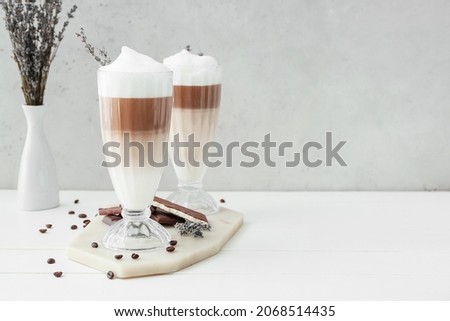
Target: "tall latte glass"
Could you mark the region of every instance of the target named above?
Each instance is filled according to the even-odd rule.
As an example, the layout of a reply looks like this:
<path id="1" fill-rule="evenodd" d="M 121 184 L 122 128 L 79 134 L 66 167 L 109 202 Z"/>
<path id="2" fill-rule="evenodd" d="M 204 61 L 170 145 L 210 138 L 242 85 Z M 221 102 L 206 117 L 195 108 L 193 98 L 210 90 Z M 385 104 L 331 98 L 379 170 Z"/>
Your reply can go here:
<path id="1" fill-rule="evenodd" d="M 161 64 L 124 46 L 119 57 L 111 64 L 100 68 L 98 72 L 98 85 L 101 126 L 104 145 L 105 161 L 115 191 L 122 206 L 123 219 L 113 224 L 104 237 L 103 242 L 105 247 L 118 250 L 149 250 L 166 246 L 170 239 L 169 233 L 157 222 L 149 218 L 150 214 L 149 206 L 152 201 L 162 175 L 167 148 L 162 143 L 167 142 L 170 125 L 172 101 L 172 72 Z"/>
<path id="2" fill-rule="evenodd" d="M 169 200 L 207 215 L 217 212 L 219 208 L 217 201 L 204 191 L 202 182 L 207 169 L 204 162 L 204 148 L 207 143 L 213 140 L 218 120 L 221 95 L 221 68 L 213 57 L 193 54 L 186 50 L 182 51 L 164 60 L 164 64 L 174 72 L 174 98 L 171 127 L 170 139 L 173 146 L 170 150 L 171 154 L 172 164 L 178 179 L 178 189 L 168 197 Z M 184 147 L 176 148 L 177 141 L 181 143 Z M 190 144 L 192 148 L 186 148 L 186 143 Z"/>

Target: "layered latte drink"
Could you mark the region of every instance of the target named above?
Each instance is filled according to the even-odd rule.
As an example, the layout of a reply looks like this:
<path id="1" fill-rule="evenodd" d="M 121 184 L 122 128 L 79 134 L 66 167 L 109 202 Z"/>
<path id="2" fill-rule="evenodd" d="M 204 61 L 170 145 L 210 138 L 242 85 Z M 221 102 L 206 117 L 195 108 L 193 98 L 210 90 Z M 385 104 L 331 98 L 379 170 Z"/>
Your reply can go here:
<path id="1" fill-rule="evenodd" d="M 193 54 L 186 50 L 182 50 L 181 52 L 165 59 L 163 63 L 174 72 L 173 103 L 170 138 L 172 142 L 177 141 L 184 143 L 188 142 L 196 144 L 195 148 L 185 148 L 171 149 L 172 163 L 179 182 L 179 189 L 168 198 L 173 201 L 206 214 L 212 214 L 218 210 L 218 205 L 202 188 L 202 181 L 207 169 L 203 160 L 203 152 L 205 144 L 213 140 L 218 120 L 221 95 L 221 68 L 213 57 Z"/>
<path id="2" fill-rule="evenodd" d="M 107 247 L 118 249 L 150 249 L 161 243 L 167 242 L 170 237 L 163 232 L 163 236 L 155 238 L 156 232 L 151 230 L 155 222 L 148 222 L 149 213 L 148 208 L 154 196 L 162 174 L 167 142 L 169 133 L 172 101 L 172 73 L 168 68 L 148 57 L 128 48 L 124 47 L 119 57 L 111 64 L 100 68 L 98 75 L 98 86 L 101 124 L 104 147 L 108 146 L 108 152 L 104 155 L 112 183 L 123 209 L 122 215 L 124 218 L 121 223 L 127 223 L 128 227 L 121 228 L 128 231 L 121 242 L 116 231 L 105 237 L 104 242 Z M 115 155 L 114 160 L 108 159 Z M 157 226 L 160 231 L 162 226 Z"/>

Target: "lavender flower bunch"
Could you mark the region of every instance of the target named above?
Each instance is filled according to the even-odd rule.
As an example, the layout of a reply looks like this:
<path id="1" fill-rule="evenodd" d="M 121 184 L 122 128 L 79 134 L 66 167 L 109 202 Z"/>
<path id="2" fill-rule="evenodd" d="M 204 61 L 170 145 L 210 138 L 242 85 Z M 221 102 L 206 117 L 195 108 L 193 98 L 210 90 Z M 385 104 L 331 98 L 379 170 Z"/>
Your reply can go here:
<path id="1" fill-rule="evenodd" d="M 6 28 L 9 33 L 12 45 L 13 57 L 18 66 L 21 78 L 22 88 L 27 105 L 42 105 L 43 103 L 46 84 L 51 64 L 54 59 L 59 46 L 64 36 L 64 32 L 78 7 L 74 5 L 67 13 L 67 20 L 63 22 L 62 26 L 59 31 L 55 30 L 59 22 L 59 17 L 62 10 L 62 0 L 6 0 L 0 3 L 5 13 L 5 22 Z"/>

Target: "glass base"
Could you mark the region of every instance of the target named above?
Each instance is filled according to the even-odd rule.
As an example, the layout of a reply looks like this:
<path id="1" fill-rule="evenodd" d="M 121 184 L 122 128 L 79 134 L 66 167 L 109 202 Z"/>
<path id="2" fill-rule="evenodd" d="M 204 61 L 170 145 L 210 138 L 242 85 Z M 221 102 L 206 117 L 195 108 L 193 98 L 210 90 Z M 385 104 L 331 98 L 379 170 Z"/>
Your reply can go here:
<path id="1" fill-rule="evenodd" d="M 128 211 L 124 209 L 122 213 L 123 219 L 113 224 L 107 232 L 103 239 L 104 246 L 109 249 L 131 251 L 154 250 L 164 248 L 169 244 L 171 237 L 167 230 L 160 224 L 152 219 L 149 218 L 150 213 L 149 209 L 142 211 Z"/>
<path id="2" fill-rule="evenodd" d="M 209 215 L 219 212 L 220 207 L 217 201 L 200 187 L 197 185 L 179 185 L 178 190 L 171 194 L 167 199 L 172 202 L 202 213 L 205 215 Z"/>

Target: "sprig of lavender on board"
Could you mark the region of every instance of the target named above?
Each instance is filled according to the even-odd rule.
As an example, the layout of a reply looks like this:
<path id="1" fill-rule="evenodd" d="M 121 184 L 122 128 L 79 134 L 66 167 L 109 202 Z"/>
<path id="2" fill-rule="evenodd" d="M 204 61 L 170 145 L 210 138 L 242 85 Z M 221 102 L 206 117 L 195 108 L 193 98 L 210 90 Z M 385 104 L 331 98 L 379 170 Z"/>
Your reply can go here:
<path id="1" fill-rule="evenodd" d="M 180 235 L 191 235 L 195 238 L 199 238 L 197 237 L 203 238 L 203 231 L 210 231 L 211 228 L 209 224 L 208 225 L 202 224 L 199 223 L 186 220 L 185 222 L 181 223 L 177 223 L 173 226 L 176 228 Z"/>
<path id="2" fill-rule="evenodd" d="M 67 18 L 63 23 L 61 28 L 58 32 L 56 28 L 59 22 L 62 9 L 62 0 L 5 0 L 0 3 L 5 13 L 4 19 L 6 28 L 9 33 L 12 46 L 13 58 L 17 64 L 21 78 L 22 90 L 27 105 L 42 105 L 44 101 L 44 94 L 51 64 L 55 57 L 60 44 L 64 36 L 64 32 L 69 24 L 69 20 L 73 18 L 77 8 L 75 4 L 67 13 Z"/>
<path id="3" fill-rule="evenodd" d="M 98 50 L 98 55 L 96 52 L 95 48 L 89 42 L 88 44 L 87 38 L 84 32 L 84 28 L 80 28 L 80 31 L 77 33 L 75 33 L 77 37 L 79 37 L 87 50 L 101 66 L 103 66 L 111 63 L 112 61 L 109 56 L 107 52 L 104 48 Z"/>

